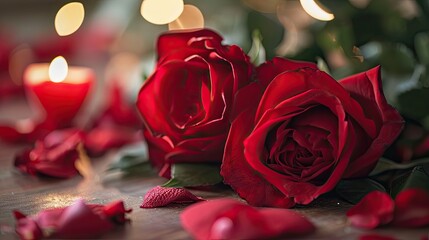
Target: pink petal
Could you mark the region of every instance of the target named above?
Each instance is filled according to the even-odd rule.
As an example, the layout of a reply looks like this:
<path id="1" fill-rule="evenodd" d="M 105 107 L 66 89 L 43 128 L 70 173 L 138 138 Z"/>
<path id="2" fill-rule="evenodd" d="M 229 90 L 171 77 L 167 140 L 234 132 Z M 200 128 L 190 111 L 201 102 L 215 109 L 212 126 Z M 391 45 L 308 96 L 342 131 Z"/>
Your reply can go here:
<path id="1" fill-rule="evenodd" d="M 262 209 L 254 208 L 236 200 L 230 199 L 219 199 L 205 202 L 193 205 L 185 209 L 181 216 L 182 225 L 191 235 L 197 239 L 252 239 L 271 238 L 290 235 L 300 235 L 312 233 L 315 229 L 314 225 L 304 217 L 291 210 L 283 209 Z"/>
<path id="2" fill-rule="evenodd" d="M 144 201 L 140 207 L 143 208 L 153 208 L 166 206 L 172 203 L 191 203 L 199 201 L 204 201 L 204 199 L 196 196 L 189 191 L 183 188 L 171 188 L 158 186 L 148 191 L 144 197 Z"/>
<path id="3" fill-rule="evenodd" d="M 378 227 L 378 226 L 387 224 L 393 220 L 394 203 L 390 196 L 387 193 L 379 191 L 373 191 L 365 196 L 359 203 L 350 209 L 346 214 L 349 220 L 353 226 L 361 228 L 372 229 Z"/>
<path id="4" fill-rule="evenodd" d="M 43 237 L 43 233 L 39 226 L 38 226 L 37 222 L 30 218 L 22 218 L 17 221 L 16 227 L 16 231 L 20 238 L 21 239 L 27 240 L 31 240 L 42 239 Z"/>
<path id="5" fill-rule="evenodd" d="M 400 227 L 409 227 L 411 228 L 416 227 L 420 227 L 429 226 L 429 193 L 422 189 L 408 189 L 399 193 L 396 197 L 395 202 L 396 206 L 395 213 L 395 217 L 393 223 L 393 225 Z"/>

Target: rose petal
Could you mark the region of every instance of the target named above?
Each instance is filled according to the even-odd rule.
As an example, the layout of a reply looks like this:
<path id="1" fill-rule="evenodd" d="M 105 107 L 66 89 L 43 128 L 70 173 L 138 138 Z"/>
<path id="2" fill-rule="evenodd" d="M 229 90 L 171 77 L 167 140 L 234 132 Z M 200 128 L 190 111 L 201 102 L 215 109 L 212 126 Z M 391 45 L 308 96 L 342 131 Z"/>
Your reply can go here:
<path id="1" fill-rule="evenodd" d="M 374 191 L 368 194 L 356 205 L 347 211 L 346 215 L 353 226 L 361 228 L 372 229 L 378 227 L 378 226 L 387 224 L 392 221 L 393 217 L 394 207 L 394 202 L 390 196 L 386 192 Z"/>
<path id="2" fill-rule="evenodd" d="M 126 219 L 125 215 L 126 213 L 130 213 L 133 210 L 131 209 L 125 209 L 125 207 L 123 201 L 117 201 L 113 202 L 104 206 L 103 209 L 104 215 L 112 221 L 119 224 L 122 224 L 128 221 L 130 220 L 128 219 Z"/>
<path id="3" fill-rule="evenodd" d="M 75 162 L 79 159 L 79 154 L 76 147 L 82 142 L 82 135 L 80 131 L 76 130 L 58 130 L 47 135 L 45 139 L 37 141 L 35 148 L 25 150 L 16 156 L 14 164 L 18 169 L 31 175 L 40 174 L 60 178 L 67 178 L 77 175 L 78 171 L 75 166 Z"/>
<path id="4" fill-rule="evenodd" d="M 91 130 L 86 134 L 84 144 L 85 142 L 85 148 L 90 156 L 99 156 L 103 154 L 112 149 L 121 147 L 127 144 L 141 140 L 141 134 L 134 129 L 125 127 L 115 126 L 100 126 Z"/>
<path id="5" fill-rule="evenodd" d="M 176 50 L 189 46 L 192 42 L 205 40 L 210 39 L 214 41 L 220 42 L 222 41 L 222 37 L 213 31 L 206 29 L 199 30 L 192 30 L 170 31 L 159 36 L 157 44 L 157 51 L 159 59 L 163 58 L 166 55 Z"/>
<path id="6" fill-rule="evenodd" d="M 318 69 L 316 64 L 309 62 L 300 61 L 296 61 L 278 57 L 274 57 L 271 61 L 268 61 L 259 66 L 256 71 L 257 73 L 257 79 L 262 82 L 265 87 L 279 74 L 286 71 L 294 71 L 303 68 L 307 68 Z"/>
<path id="7" fill-rule="evenodd" d="M 344 175 L 344 178 L 360 177 L 365 176 L 373 169 L 379 159 L 386 149 L 397 137 L 401 131 L 404 121 L 399 113 L 391 106 L 387 102 L 384 96 L 382 87 L 381 78 L 380 67 L 376 67 L 368 71 L 351 76 L 341 80 L 339 82 L 346 90 L 350 92 L 350 96 L 358 102 L 361 106 L 365 106 L 363 109 L 365 116 L 373 120 L 378 134 L 377 134 L 366 152 L 358 158 L 350 163 Z"/>
<path id="8" fill-rule="evenodd" d="M 185 209 L 180 217 L 183 226 L 195 239 L 252 239 L 271 238 L 290 235 L 294 236 L 308 234 L 314 232 L 315 228 L 313 224 L 304 217 L 295 212 L 285 209 L 257 209 L 232 199 L 218 199 L 193 205 Z"/>
<path id="9" fill-rule="evenodd" d="M 183 188 L 169 188 L 158 186 L 148 191 L 144 197 L 144 201 L 140 207 L 143 208 L 153 208 L 166 206 L 172 203 L 191 203 L 199 201 L 204 201 L 204 199 L 196 196 L 189 191 Z"/>
<path id="10" fill-rule="evenodd" d="M 93 212 L 89 206 L 85 204 L 82 200 L 79 200 L 72 205 L 66 208 L 58 220 L 58 225 L 56 230 L 53 235 L 54 238 L 90 238 L 99 236 L 100 234 L 113 228 L 113 224 L 105 218 L 99 217 L 101 216 Z"/>
<path id="11" fill-rule="evenodd" d="M 395 209 L 395 216 L 393 221 L 393 225 L 400 227 L 409 227 L 411 228 L 416 227 L 420 227 L 429 226 L 429 196 L 428 192 L 422 189 L 408 189 L 401 192 L 396 196 L 395 201 L 396 208 Z"/>
<path id="12" fill-rule="evenodd" d="M 131 211 L 131 209 L 126 211 L 122 201 L 117 201 L 105 206 L 101 205 L 86 205 L 83 200 L 79 200 L 68 207 L 43 210 L 34 216 L 28 217 L 18 211 L 14 211 L 15 218 L 17 219 L 16 231 L 25 239 L 58 238 L 91 238 L 96 237 L 113 228 L 115 223 L 123 224 L 126 221 L 125 214 Z"/>
<path id="13" fill-rule="evenodd" d="M 252 110 L 248 110 L 241 113 L 233 123 L 230 131 L 224 153 L 224 158 L 221 167 L 221 174 L 224 178 L 224 182 L 232 187 L 240 197 L 244 198 L 249 204 L 256 206 L 267 206 L 288 208 L 294 205 L 293 199 L 286 197 L 277 189 L 270 184 L 252 169 L 247 162 L 244 155 L 244 147 L 243 142 L 247 134 L 252 128 L 252 122 L 248 120 L 252 117 Z M 261 193 L 263 194 L 255 194 L 255 192 Z M 240 169 L 240 171 L 236 171 L 236 169 Z M 247 186 L 253 186 L 250 188 Z"/>
<path id="14" fill-rule="evenodd" d="M 16 227 L 15 229 L 17 234 L 19 235 L 20 239 L 29 240 L 33 240 L 42 239 L 43 237 L 43 233 L 39 226 L 38 226 L 37 222 L 30 218 L 22 218 L 17 221 Z"/>
<path id="15" fill-rule="evenodd" d="M 128 103 L 125 99 L 124 94 L 118 84 L 114 84 L 111 89 L 109 95 L 107 98 L 109 102 L 104 110 L 96 120 L 94 120 L 94 127 L 108 123 L 113 123 L 117 125 L 131 127 L 140 127 L 141 121 L 138 116 L 136 105 L 132 103 Z"/>

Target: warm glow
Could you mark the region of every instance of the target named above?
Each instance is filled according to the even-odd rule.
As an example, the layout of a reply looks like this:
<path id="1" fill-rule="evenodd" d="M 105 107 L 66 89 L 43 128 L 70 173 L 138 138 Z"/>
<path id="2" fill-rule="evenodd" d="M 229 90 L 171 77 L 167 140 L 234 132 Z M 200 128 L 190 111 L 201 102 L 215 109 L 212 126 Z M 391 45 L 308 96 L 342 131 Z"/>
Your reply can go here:
<path id="1" fill-rule="evenodd" d="M 204 27 L 204 19 L 203 15 L 199 9 L 195 6 L 191 5 L 185 5 L 182 14 L 174 21 L 170 23 L 169 24 L 169 30 L 189 29 L 202 28 Z"/>
<path id="2" fill-rule="evenodd" d="M 167 24 L 172 22 L 178 18 L 182 13 L 184 9 L 184 4 L 183 0 L 143 0 L 141 7 L 141 15 L 148 21 L 154 24 L 160 24 L 158 25 Z"/>
<path id="3" fill-rule="evenodd" d="M 59 36 L 65 36 L 69 35 L 73 33 L 79 29 L 83 22 L 85 13 L 83 4 L 78 2 L 74 2 L 64 5 L 57 13 L 55 19 L 55 28 Z"/>
<path id="4" fill-rule="evenodd" d="M 331 13 L 327 12 L 318 5 L 315 1 L 316 0 L 300 0 L 300 2 L 304 10 L 311 16 L 316 19 L 323 21 L 330 21 L 334 19 L 334 15 Z"/>
<path id="5" fill-rule="evenodd" d="M 52 82 L 56 82 L 56 83 L 64 81 L 67 76 L 68 72 L 68 66 L 67 62 L 64 57 L 60 56 L 59 56 L 52 60 L 52 61 L 50 65 L 49 66 L 49 78 Z"/>

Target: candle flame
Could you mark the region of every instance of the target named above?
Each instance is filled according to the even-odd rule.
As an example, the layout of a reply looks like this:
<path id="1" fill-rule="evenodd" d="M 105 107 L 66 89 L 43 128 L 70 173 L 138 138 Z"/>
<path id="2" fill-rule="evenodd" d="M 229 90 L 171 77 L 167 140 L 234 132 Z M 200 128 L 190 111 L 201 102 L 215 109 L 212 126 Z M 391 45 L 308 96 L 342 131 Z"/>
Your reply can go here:
<path id="1" fill-rule="evenodd" d="M 78 2 L 72 2 L 67 4 L 60 8 L 56 15 L 55 20 L 55 28 L 59 36 L 65 36 L 69 35 L 73 33 L 79 29 L 83 22 L 85 13 L 83 4 Z"/>
<path id="2" fill-rule="evenodd" d="M 67 76 L 68 72 L 68 66 L 67 62 L 64 57 L 60 56 L 54 58 L 49 66 L 49 77 L 52 82 L 54 82 L 58 83 L 64 81 Z"/>
<path id="3" fill-rule="evenodd" d="M 330 21 L 334 19 L 334 14 L 328 12 L 321 8 L 315 1 L 316 0 L 300 0 L 300 2 L 304 10 L 311 16 L 316 19 L 323 21 Z"/>

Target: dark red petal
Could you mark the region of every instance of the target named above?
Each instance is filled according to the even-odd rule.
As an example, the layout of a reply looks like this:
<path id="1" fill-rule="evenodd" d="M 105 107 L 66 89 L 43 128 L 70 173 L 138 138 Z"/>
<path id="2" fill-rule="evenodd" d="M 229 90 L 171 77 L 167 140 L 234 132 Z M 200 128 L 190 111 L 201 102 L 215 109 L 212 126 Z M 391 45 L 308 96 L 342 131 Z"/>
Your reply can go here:
<path id="1" fill-rule="evenodd" d="M 22 171 L 31 174 L 40 174 L 53 177 L 62 178 L 68 178 L 76 175 L 78 172 L 75 166 L 76 161 L 79 157 L 77 150 L 78 145 L 82 142 L 82 134 L 80 131 L 73 129 L 71 130 L 68 129 L 64 130 L 57 130 L 50 133 L 41 141 L 37 141 L 34 149 L 30 150 L 26 150 L 22 153 L 18 154 L 15 159 L 15 166 Z"/>
<path id="2" fill-rule="evenodd" d="M 398 112 L 391 106 L 387 102 L 384 96 L 381 81 L 380 67 L 376 67 L 368 71 L 351 76 L 339 81 L 339 82 L 346 90 L 350 92 L 350 96 L 358 102 L 361 106 L 365 106 L 364 111 L 365 116 L 373 120 L 377 130 L 377 134 L 373 140 L 370 147 L 358 158 L 350 163 L 343 178 L 360 177 L 366 176 L 373 168 L 386 149 L 397 137 L 401 131 L 404 121 Z M 362 122 L 356 119 L 362 126 Z"/>
<path id="3" fill-rule="evenodd" d="M 394 207 L 394 203 L 390 196 L 386 192 L 374 191 L 365 196 L 359 203 L 347 211 L 346 215 L 353 226 L 361 228 L 372 229 L 378 227 L 378 226 L 387 224 L 392 221 L 393 217 Z"/>
<path id="4" fill-rule="evenodd" d="M 129 220 L 130 219 L 126 219 L 125 215 L 126 213 L 130 213 L 133 210 L 131 209 L 125 209 L 125 207 L 123 201 L 116 201 L 106 205 L 103 207 L 103 211 L 106 217 L 110 219 L 115 223 L 122 224 Z"/>
<path id="5" fill-rule="evenodd" d="M 159 36 L 158 40 L 157 45 L 158 58 L 160 59 L 174 51 L 189 46 L 192 42 L 196 41 L 209 40 L 216 41 L 220 43 L 222 41 L 222 37 L 215 32 L 211 30 L 207 29 L 189 30 L 174 31 L 170 31 Z"/>
<path id="6" fill-rule="evenodd" d="M 185 209 L 180 217 L 183 226 L 191 235 L 197 239 L 254 239 L 271 238 L 290 235 L 302 235 L 314 232 L 315 228 L 313 224 L 304 217 L 293 211 L 284 209 L 259 209 L 248 206 L 236 200 L 230 199 L 218 199 L 193 205 Z"/>
<path id="7" fill-rule="evenodd" d="M 64 210 L 61 216 L 58 220 L 58 224 L 57 228 L 52 237 L 55 238 L 91 238 L 96 237 L 109 230 L 113 228 L 112 223 L 107 219 L 102 217 L 98 214 L 94 213 L 90 207 L 83 202 L 83 200 L 79 200 Z"/>
<path id="8" fill-rule="evenodd" d="M 171 188 L 158 186 L 148 191 L 144 197 L 144 201 L 140 207 L 143 208 L 153 208 L 166 206 L 173 203 L 191 203 L 199 201 L 204 201 L 204 199 L 196 196 L 189 191 L 183 188 Z"/>
<path id="9" fill-rule="evenodd" d="M 256 206 L 264 206 L 290 208 L 294 205 L 293 199 L 286 197 L 278 190 L 264 179 L 253 169 L 249 165 L 244 155 L 244 147 L 243 143 L 253 126 L 251 119 L 253 118 L 253 114 L 251 110 L 247 110 L 240 114 L 232 124 L 224 152 L 224 158 L 221 167 L 221 174 L 224 178 L 224 182 L 232 187 L 240 197 L 244 198 L 249 204 Z M 256 195 L 255 192 L 261 193 Z M 236 170 L 240 168 L 240 172 Z"/>
<path id="10" fill-rule="evenodd" d="M 422 189 L 408 189 L 401 192 L 396 196 L 395 201 L 396 206 L 395 211 L 395 216 L 393 221 L 393 225 L 400 227 L 409 227 L 411 228 L 416 227 L 420 227 L 429 226 L 429 193 Z"/>
<path id="11" fill-rule="evenodd" d="M 317 65 L 313 63 L 309 62 L 297 61 L 292 60 L 278 57 L 276 57 L 269 61 L 265 62 L 256 69 L 257 74 L 257 78 L 262 84 L 265 87 L 278 75 L 286 71 L 293 71 L 302 68 L 310 68 L 317 69 Z"/>

